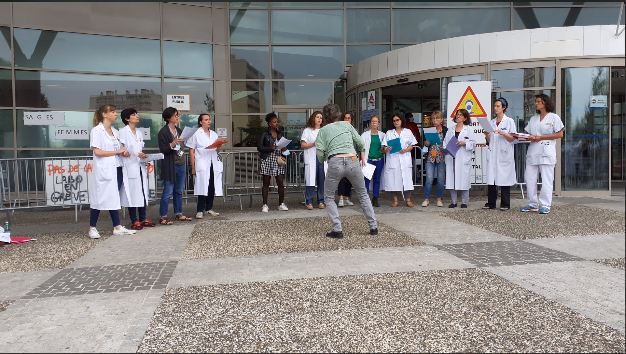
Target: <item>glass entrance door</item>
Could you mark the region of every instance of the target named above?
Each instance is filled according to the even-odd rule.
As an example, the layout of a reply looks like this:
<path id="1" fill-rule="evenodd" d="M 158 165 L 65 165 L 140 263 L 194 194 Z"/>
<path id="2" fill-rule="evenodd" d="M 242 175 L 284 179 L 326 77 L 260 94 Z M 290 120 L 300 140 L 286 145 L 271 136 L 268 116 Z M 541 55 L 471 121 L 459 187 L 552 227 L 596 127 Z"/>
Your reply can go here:
<path id="1" fill-rule="evenodd" d="M 283 107 L 275 107 L 274 112 L 278 115 L 280 126 L 286 138 L 292 140 L 292 141 L 288 147 L 290 149 L 300 149 L 300 140 L 302 133 L 306 126 L 306 122 L 313 112 L 318 111 L 322 112 L 322 107 L 299 108 Z"/>
<path id="2" fill-rule="evenodd" d="M 611 180 L 616 182 L 625 181 L 626 177 L 625 155 L 626 139 L 626 131 L 625 127 L 626 123 L 625 104 L 626 99 L 625 90 L 626 86 L 624 81 L 625 75 L 625 69 L 613 67 L 611 71 L 611 136 L 611 146 L 612 150 L 611 163 Z"/>

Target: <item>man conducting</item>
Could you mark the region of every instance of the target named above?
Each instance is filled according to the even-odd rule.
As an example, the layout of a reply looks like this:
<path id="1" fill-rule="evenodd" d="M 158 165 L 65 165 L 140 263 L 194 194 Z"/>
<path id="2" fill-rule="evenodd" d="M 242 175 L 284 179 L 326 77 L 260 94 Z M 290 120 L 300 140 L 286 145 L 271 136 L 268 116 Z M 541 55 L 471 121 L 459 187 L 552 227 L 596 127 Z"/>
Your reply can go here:
<path id="1" fill-rule="evenodd" d="M 343 239 L 343 230 L 335 199 L 335 192 L 341 179 L 345 177 L 351 182 L 360 201 L 363 210 L 368 220 L 371 235 L 378 235 L 377 223 L 372 205 L 365 188 L 364 177 L 362 171 L 362 165 L 358 160 L 354 146 L 356 145 L 362 157 L 362 161 L 365 161 L 364 144 L 360 136 L 350 123 L 343 121 L 338 121 L 341 117 L 341 112 L 339 106 L 335 104 L 329 104 L 324 107 L 323 111 L 324 119 L 328 124 L 321 129 L 316 139 L 317 157 L 321 163 L 328 160 L 328 168 L 324 188 L 325 199 L 329 216 L 333 222 L 333 230 L 325 235 L 329 238 Z"/>

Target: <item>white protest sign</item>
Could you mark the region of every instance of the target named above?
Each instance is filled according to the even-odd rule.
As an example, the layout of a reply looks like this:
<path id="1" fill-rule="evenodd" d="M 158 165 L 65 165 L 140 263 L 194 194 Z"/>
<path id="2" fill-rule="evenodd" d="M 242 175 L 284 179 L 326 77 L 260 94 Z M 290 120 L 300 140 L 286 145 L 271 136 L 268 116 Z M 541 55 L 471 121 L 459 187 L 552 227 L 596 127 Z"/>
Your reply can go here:
<path id="1" fill-rule="evenodd" d="M 145 127 L 143 128 L 136 128 L 137 131 L 141 131 L 143 134 L 143 139 L 144 141 L 149 140 L 151 140 L 150 131 L 150 127 L 145 128 Z"/>
<path id="2" fill-rule="evenodd" d="M 71 205 L 89 204 L 88 183 L 88 179 L 93 178 L 93 169 L 92 160 L 56 160 L 53 159 L 44 161 L 45 166 L 45 190 L 48 206 Z M 148 186 L 151 196 L 156 188 L 156 177 L 154 171 L 154 161 L 148 165 Z"/>
<path id="3" fill-rule="evenodd" d="M 367 105 L 367 110 L 371 110 L 376 108 L 375 95 L 375 91 L 370 91 L 368 92 Z"/>
<path id="4" fill-rule="evenodd" d="M 455 82 L 448 84 L 447 123 L 447 127 L 450 129 L 457 125 L 452 120 L 455 114 L 458 109 L 466 109 L 470 114 L 471 120 L 471 124 L 477 144 L 472 161 L 471 181 L 474 183 L 483 183 L 483 170 L 486 163 L 483 159 L 487 152 L 486 139 L 482 127 L 478 121 L 478 117 L 492 119 L 491 104 L 491 93 L 492 83 L 489 81 L 472 81 L 470 82 Z"/>
<path id="5" fill-rule="evenodd" d="M 55 133 L 55 138 L 58 140 L 90 140 L 89 132 L 89 128 L 79 127 L 68 127 L 58 126 L 54 129 Z"/>
<path id="6" fill-rule="evenodd" d="M 191 111 L 190 104 L 190 94 L 168 94 L 166 99 L 168 107 L 173 107 L 180 111 Z"/>
<path id="7" fill-rule="evenodd" d="M 32 125 L 65 125 L 65 112 L 24 112 L 23 120 L 25 126 Z"/>

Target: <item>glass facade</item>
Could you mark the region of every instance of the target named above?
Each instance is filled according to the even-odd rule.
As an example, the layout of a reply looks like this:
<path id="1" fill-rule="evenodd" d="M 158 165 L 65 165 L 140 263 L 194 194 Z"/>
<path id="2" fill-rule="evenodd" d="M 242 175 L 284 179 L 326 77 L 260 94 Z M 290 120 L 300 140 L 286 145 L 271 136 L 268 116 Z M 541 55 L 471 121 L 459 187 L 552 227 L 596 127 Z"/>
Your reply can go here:
<path id="1" fill-rule="evenodd" d="M 201 112 L 215 114 L 216 120 L 231 120 L 224 123 L 232 133 L 234 146 L 250 146 L 261 126 L 265 126 L 264 114 L 282 106 L 319 108 L 330 101 L 352 110 L 359 107 L 361 96 L 346 97 L 345 72 L 350 65 L 387 51 L 434 40 L 475 34 L 554 26 L 595 25 L 614 25 L 620 2 L 579 3 L 463 2 L 234 2 L 229 3 L 206 3 L 215 14 L 221 13 L 229 18 L 218 31 L 219 22 L 212 17 L 212 33 L 206 33 L 206 40 L 191 40 L 167 34 L 165 25 L 160 33 L 148 38 L 121 30 L 99 33 L 92 28 L 73 27 L 65 32 L 42 24 L 40 29 L 3 24 L 0 29 L 0 122 L 4 123 L 0 131 L 0 156 L 61 156 L 69 152 L 88 153 L 88 144 L 83 141 L 68 143 L 56 140 L 52 130 L 23 125 L 23 112 L 63 111 L 69 125 L 89 128 L 93 109 L 105 103 L 117 105 L 118 111 L 128 107 L 139 109 L 142 123 L 156 132 L 162 124 L 160 114 L 165 106 L 166 94 L 190 94 L 192 110 L 183 114 L 185 125 L 195 125 L 195 115 Z M 509 110 L 522 121 L 532 112 L 526 105 L 535 91 L 555 92 L 555 68 L 507 70 L 493 73 L 494 89 L 516 104 Z M 170 3 L 171 7 L 193 6 L 182 3 Z M 146 146 L 156 148 L 152 140 Z M 480 17 L 480 21 L 467 20 Z M 290 127 L 300 126 L 295 122 Z"/>

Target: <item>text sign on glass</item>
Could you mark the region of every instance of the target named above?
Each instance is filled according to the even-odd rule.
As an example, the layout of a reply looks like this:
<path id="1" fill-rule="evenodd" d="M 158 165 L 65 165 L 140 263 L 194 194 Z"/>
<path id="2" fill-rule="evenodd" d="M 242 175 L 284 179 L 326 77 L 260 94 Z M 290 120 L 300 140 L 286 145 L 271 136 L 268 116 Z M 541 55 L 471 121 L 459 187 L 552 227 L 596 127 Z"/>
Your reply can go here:
<path id="1" fill-rule="evenodd" d="M 65 125 L 65 112 L 24 112 L 24 125 Z"/>
<path id="2" fill-rule="evenodd" d="M 89 129 L 82 127 L 57 127 L 55 130 L 55 136 L 57 140 L 89 140 Z"/>
<path id="3" fill-rule="evenodd" d="M 147 128 L 136 128 L 136 130 L 142 132 L 143 134 L 143 139 L 144 141 L 151 140 L 150 129 L 150 127 L 145 127 Z"/>
<path id="4" fill-rule="evenodd" d="M 173 107 L 180 111 L 190 111 L 190 94 L 166 94 L 167 107 Z"/>

